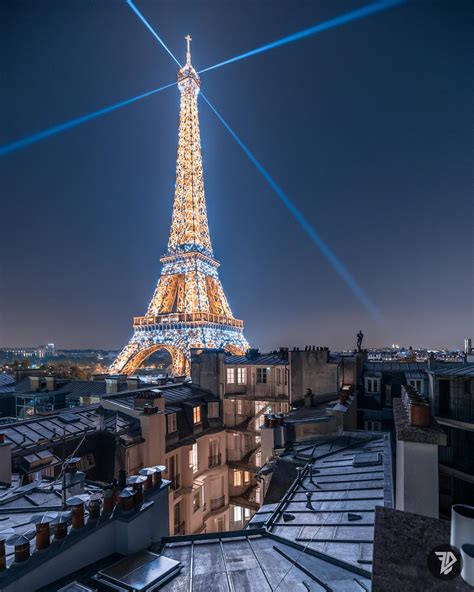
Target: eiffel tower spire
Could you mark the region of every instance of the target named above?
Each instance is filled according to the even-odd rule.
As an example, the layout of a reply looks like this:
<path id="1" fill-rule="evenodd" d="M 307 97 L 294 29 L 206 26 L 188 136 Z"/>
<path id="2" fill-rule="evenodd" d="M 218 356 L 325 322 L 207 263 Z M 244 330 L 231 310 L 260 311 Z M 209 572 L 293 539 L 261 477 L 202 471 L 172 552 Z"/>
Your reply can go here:
<path id="1" fill-rule="evenodd" d="M 219 263 L 214 259 L 209 230 L 205 198 L 198 112 L 198 96 L 200 89 L 200 79 L 191 62 L 190 35 L 186 37 L 187 45 L 186 63 L 178 72 L 178 87 L 181 95 L 175 193 L 171 226 L 167 252 L 160 260 L 163 265 L 156 289 L 145 316 L 134 318 L 134 334 L 110 368 L 111 373 L 133 373 L 148 356 L 161 347 L 170 351 L 173 362 L 173 372 L 180 375 L 189 372 L 190 348 L 224 348 L 233 353 L 244 353 L 249 346 L 243 335 L 243 322 L 234 318 L 218 275 Z"/>
<path id="2" fill-rule="evenodd" d="M 212 256 L 212 249 L 208 225 L 204 188 L 198 110 L 198 96 L 200 89 L 200 80 L 191 63 L 191 56 L 190 45 L 191 37 L 187 34 L 187 58 L 186 65 L 178 71 L 178 86 L 181 96 L 179 134 L 174 204 L 172 222 L 168 246 L 168 253 L 192 251 L 199 251 Z"/>

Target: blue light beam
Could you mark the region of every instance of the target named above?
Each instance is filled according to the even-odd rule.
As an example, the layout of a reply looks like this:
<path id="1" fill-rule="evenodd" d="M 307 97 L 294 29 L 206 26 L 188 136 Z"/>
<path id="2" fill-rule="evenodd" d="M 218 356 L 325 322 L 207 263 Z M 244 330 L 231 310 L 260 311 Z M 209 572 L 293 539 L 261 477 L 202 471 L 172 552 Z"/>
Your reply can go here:
<path id="1" fill-rule="evenodd" d="M 180 63 L 168 47 L 161 38 L 152 27 L 141 13 L 136 7 L 131 0 L 127 0 L 127 3 L 148 29 L 159 42 L 171 57 L 175 61 L 179 67 L 182 67 Z"/>
<path id="2" fill-rule="evenodd" d="M 105 107 L 89 114 L 72 119 L 39 132 L 25 137 L 5 145 L 0 146 L 0 158 L 19 149 L 24 148 L 39 141 L 52 136 L 113 111 L 128 105 L 176 85 L 176 82 L 174 82 L 152 90 L 107 107 Z"/>
<path id="3" fill-rule="evenodd" d="M 408 0 L 381 0 L 367 5 L 329 20 L 280 39 L 249 51 L 206 68 L 199 71 L 200 74 L 223 66 L 278 47 L 322 32 L 327 30 L 376 13 L 403 4 Z"/>
<path id="4" fill-rule="evenodd" d="M 264 167 L 257 159 L 202 92 L 200 94 L 220 121 L 257 169 L 280 199 L 285 206 L 325 257 L 330 263 L 336 272 L 347 285 L 362 304 L 379 324 L 384 324 L 384 320 L 379 310 L 362 288 L 358 284 L 355 279 L 348 270 L 313 227 L 307 220 L 303 214 L 292 201 Z"/>

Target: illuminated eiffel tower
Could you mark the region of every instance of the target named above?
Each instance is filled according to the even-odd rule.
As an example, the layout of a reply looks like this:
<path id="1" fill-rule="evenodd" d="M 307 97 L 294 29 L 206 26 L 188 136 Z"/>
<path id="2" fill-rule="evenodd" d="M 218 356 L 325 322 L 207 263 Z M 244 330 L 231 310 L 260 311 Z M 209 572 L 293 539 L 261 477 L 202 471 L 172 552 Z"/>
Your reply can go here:
<path id="1" fill-rule="evenodd" d="M 223 348 L 233 353 L 244 353 L 249 346 L 243 334 L 243 321 L 235 319 L 228 303 L 217 272 L 219 263 L 214 259 L 208 224 L 204 188 L 198 113 L 198 96 L 200 89 L 200 78 L 191 64 L 190 42 L 191 38 L 187 35 L 187 64 L 178 70 L 178 87 L 181 95 L 179 133 L 175 193 L 172 220 L 167 253 L 160 259 L 163 265 L 156 289 L 145 316 L 134 318 L 134 332 L 132 337 L 109 369 L 110 373 L 132 374 L 148 356 L 157 350 L 163 348 L 169 351 L 173 362 L 173 374 L 178 375 L 189 374 L 190 348 Z"/>

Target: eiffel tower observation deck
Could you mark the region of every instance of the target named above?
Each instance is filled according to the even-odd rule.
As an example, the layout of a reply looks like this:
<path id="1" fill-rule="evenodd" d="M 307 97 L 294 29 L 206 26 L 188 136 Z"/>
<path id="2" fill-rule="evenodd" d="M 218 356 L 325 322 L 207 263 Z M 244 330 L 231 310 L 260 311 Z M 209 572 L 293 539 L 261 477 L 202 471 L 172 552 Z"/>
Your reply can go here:
<path id="1" fill-rule="evenodd" d="M 198 95 L 200 91 L 200 78 L 191 63 L 190 38 L 188 34 L 186 65 L 178 70 L 178 86 L 181 96 L 175 194 L 171 227 L 167 253 L 160 259 L 163 266 L 154 295 L 144 316 L 133 318 L 134 334 L 110 367 L 109 372 L 131 374 L 157 349 L 167 349 L 172 357 L 174 375 L 189 374 L 190 348 L 223 348 L 235 354 L 244 353 L 249 346 L 243 334 L 243 321 L 234 318 L 218 275 L 219 264 L 214 258 L 210 236 L 206 208 L 200 138 L 198 110 Z"/>

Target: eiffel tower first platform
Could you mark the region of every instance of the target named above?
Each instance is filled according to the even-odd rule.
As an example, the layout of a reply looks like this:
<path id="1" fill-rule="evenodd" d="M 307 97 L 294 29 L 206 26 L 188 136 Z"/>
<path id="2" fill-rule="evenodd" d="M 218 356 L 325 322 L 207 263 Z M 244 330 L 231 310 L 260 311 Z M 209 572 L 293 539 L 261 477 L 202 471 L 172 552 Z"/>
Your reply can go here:
<path id="1" fill-rule="evenodd" d="M 134 334 L 111 366 L 108 372 L 131 374 L 155 351 L 164 348 L 171 354 L 174 375 L 189 374 L 190 348 L 223 348 L 235 354 L 244 353 L 249 346 L 243 334 L 243 321 L 235 319 L 228 303 L 218 275 L 218 262 L 214 259 L 207 218 L 200 139 L 198 111 L 198 96 L 200 89 L 200 78 L 191 64 L 190 44 L 191 38 L 187 35 L 187 64 L 178 70 L 178 86 L 181 96 L 175 194 L 171 227 L 167 253 L 160 259 L 163 265 L 156 289 L 145 316 L 134 318 Z"/>

